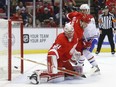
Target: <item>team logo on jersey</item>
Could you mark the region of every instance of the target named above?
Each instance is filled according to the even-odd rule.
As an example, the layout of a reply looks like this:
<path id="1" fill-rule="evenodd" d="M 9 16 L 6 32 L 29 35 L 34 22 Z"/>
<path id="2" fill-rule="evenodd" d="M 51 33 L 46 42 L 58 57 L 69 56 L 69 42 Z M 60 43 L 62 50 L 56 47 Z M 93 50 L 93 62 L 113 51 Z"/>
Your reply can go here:
<path id="1" fill-rule="evenodd" d="M 59 44 L 57 44 L 53 46 L 53 49 L 57 50 L 60 49 L 61 45 Z"/>

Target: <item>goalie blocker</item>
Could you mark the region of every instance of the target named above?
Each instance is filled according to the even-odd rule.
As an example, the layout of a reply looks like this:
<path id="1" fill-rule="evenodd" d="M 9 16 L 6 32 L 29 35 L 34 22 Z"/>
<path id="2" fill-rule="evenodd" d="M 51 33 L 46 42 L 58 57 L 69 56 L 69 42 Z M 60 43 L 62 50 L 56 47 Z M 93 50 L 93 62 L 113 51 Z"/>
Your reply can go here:
<path id="1" fill-rule="evenodd" d="M 57 82 L 61 82 L 65 80 L 65 73 L 58 71 L 57 60 L 55 56 L 53 56 L 49 55 L 47 59 L 47 64 L 48 62 L 47 66 L 48 70 L 37 70 L 33 72 L 33 73 L 29 78 L 31 83 L 33 84 L 37 84 L 49 82 L 56 83 Z M 73 67 L 75 71 L 76 72 L 77 72 L 81 74 L 83 70 L 82 67 L 78 66 L 73 66 Z M 78 77 L 76 76 L 72 76 L 71 78 Z"/>

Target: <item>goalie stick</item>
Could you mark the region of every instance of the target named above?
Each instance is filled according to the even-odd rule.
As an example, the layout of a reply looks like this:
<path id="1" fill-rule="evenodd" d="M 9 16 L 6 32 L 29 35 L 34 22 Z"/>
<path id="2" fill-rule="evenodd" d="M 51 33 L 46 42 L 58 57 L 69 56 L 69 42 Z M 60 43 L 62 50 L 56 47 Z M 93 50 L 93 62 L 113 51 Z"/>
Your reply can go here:
<path id="1" fill-rule="evenodd" d="M 64 73 L 65 73 L 76 76 L 80 76 L 84 78 L 85 78 L 87 77 L 83 74 L 80 74 L 77 72 L 66 69 L 62 69 L 61 67 L 58 67 L 58 70 Z M 27 61 L 37 64 L 45 66 L 48 66 L 46 64 L 42 63 L 32 60 L 20 57 L 14 57 L 16 58 Z"/>

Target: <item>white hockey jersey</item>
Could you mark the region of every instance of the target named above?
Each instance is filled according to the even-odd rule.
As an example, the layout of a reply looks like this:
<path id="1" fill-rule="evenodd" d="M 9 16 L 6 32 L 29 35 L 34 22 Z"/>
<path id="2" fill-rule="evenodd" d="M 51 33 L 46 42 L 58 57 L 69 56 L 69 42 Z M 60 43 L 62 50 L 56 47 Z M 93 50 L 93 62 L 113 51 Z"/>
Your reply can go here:
<path id="1" fill-rule="evenodd" d="M 98 33 L 99 29 L 96 28 L 96 26 L 94 18 L 91 18 L 91 20 L 87 27 L 84 29 L 84 33 L 83 34 L 85 39 L 89 39 L 93 38 L 98 37 Z"/>

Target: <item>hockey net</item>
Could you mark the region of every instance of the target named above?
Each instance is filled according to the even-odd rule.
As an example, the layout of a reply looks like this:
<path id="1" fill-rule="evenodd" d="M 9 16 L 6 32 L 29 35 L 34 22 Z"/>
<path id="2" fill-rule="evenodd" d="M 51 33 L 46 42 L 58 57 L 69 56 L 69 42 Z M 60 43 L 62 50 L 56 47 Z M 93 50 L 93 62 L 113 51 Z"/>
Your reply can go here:
<path id="1" fill-rule="evenodd" d="M 23 60 L 16 59 L 15 56 L 23 57 L 23 22 L 21 21 L 15 21 L 0 19 L 0 80 L 6 79 L 8 80 L 12 80 L 13 77 L 17 75 L 16 74 L 24 73 L 23 72 Z"/>

